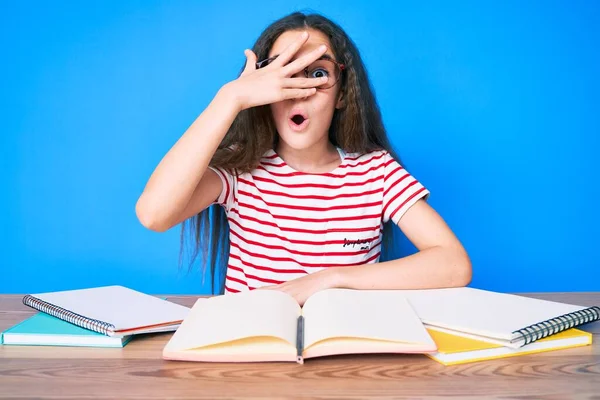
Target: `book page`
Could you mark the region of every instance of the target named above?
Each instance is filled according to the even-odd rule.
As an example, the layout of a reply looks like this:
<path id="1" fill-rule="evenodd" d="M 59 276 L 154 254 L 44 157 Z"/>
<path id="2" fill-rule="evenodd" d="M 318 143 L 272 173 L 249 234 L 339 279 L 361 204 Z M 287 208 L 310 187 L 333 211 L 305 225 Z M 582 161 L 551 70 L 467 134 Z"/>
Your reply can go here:
<path id="1" fill-rule="evenodd" d="M 177 351 L 205 347 L 217 344 L 222 344 L 247 338 L 257 338 L 274 337 L 288 341 L 293 348 L 296 344 L 297 321 L 301 311 L 299 305 L 292 297 L 282 292 L 271 290 L 254 290 L 254 291 L 223 295 L 197 301 L 187 317 L 173 336 L 168 344 L 168 351 Z"/>
<path id="2" fill-rule="evenodd" d="M 329 289 L 317 293 L 309 298 L 302 309 L 306 320 L 305 337 L 305 349 L 323 340 L 334 338 L 356 338 L 424 345 L 435 348 L 435 345 L 425 328 L 404 296 L 396 291 L 368 290 Z"/>

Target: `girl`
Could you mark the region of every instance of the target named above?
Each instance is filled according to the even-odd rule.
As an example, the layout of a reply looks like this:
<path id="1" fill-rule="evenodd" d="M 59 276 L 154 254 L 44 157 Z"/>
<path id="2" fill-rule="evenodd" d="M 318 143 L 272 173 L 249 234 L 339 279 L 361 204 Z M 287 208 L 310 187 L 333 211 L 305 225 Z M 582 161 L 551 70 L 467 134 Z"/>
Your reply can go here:
<path id="1" fill-rule="evenodd" d="M 441 217 L 426 202 L 429 191 L 402 167 L 390 147 L 375 98 L 358 51 L 352 41 L 338 25 L 320 15 L 294 13 L 273 23 L 259 37 L 252 50 L 245 50 L 246 64 L 238 78 L 222 86 L 212 101 L 165 156 L 154 171 L 136 205 L 137 216 L 144 226 L 155 231 L 164 231 L 187 220 L 196 237 L 196 250 L 202 247 L 205 262 L 211 265 L 212 277 L 221 276 L 219 291 L 231 293 L 259 288 L 281 290 L 294 296 L 300 304 L 316 291 L 336 287 L 359 289 L 404 289 L 464 286 L 471 281 L 471 265 L 465 250 Z M 397 225 L 418 250 L 417 254 L 379 263 L 384 227 Z"/>

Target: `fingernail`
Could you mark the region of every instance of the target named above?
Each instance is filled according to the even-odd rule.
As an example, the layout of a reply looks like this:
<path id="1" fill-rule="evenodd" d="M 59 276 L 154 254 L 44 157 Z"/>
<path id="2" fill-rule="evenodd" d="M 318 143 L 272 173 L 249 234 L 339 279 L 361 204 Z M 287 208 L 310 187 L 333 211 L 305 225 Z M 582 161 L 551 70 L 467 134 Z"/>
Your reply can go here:
<path id="1" fill-rule="evenodd" d="M 322 51 L 327 49 L 326 45 L 322 45 L 319 47 L 320 48 L 318 49 Z"/>
<path id="2" fill-rule="evenodd" d="M 308 34 L 309 33 L 305 31 L 301 33 L 303 34 L 301 35 L 303 39 L 306 38 L 307 38 Z"/>

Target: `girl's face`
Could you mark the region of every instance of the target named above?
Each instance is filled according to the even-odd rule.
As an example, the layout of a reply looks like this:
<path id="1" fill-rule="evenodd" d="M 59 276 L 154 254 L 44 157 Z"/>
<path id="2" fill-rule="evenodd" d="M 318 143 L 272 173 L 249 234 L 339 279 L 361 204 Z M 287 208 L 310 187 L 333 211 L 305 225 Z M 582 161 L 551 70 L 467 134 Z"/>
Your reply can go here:
<path id="1" fill-rule="evenodd" d="M 335 85 L 327 89 L 318 89 L 314 95 L 303 99 L 292 99 L 274 103 L 270 105 L 280 140 L 280 146 L 287 146 L 295 150 L 305 150 L 327 145 L 328 139 L 328 132 L 335 109 L 342 106 L 340 89 L 341 79 L 339 79 Z M 290 62 L 315 49 L 323 43 L 328 47 L 325 55 L 335 60 L 328 38 L 320 31 L 308 29 L 309 37 L 304 45 L 294 56 Z M 280 35 L 273 45 L 269 53 L 269 57 L 280 54 L 298 37 L 300 31 L 287 31 Z M 321 76 L 323 70 L 316 68 L 313 73 L 317 76 Z M 301 71 L 293 77 L 304 77 L 305 72 Z M 297 114 L 302 114 L 308 119 L 304 121 Z"/>

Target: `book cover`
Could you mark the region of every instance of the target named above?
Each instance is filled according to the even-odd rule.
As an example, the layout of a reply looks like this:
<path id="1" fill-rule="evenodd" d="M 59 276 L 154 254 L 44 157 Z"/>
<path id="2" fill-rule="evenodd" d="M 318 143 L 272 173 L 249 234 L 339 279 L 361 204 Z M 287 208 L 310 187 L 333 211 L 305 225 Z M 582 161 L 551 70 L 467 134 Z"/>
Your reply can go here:
<path id="1" fill-rule="evenodd" d="M 3 333 L 1 342 L 5 345 L 24 345 L 57 346 L 96 347 L 112 347 L 116 348 L 123 347 L 131 340 L 131 336 L 117 337 L 111 337 L 86 329 L 80 327 L 47 314 L 40 312 L 15 325 L 7 330 Z"/>

